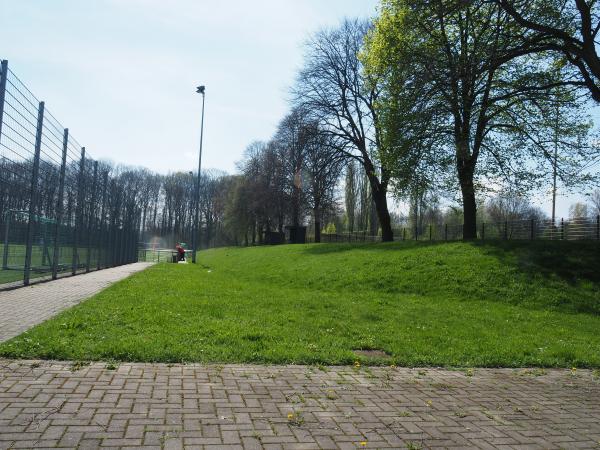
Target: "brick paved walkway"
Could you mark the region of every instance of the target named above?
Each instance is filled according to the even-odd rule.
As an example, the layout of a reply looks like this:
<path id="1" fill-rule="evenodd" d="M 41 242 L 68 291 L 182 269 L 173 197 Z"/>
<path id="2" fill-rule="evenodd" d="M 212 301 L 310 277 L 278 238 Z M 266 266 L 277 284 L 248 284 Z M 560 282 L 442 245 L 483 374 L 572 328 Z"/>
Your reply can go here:
<path id="1" fill-rule="evenodd" d="M 7 340 L 46 320 L 62 311 L 75 305 L 88 298 L 110 285 L 132 274 L 148 267 L 151 263 L 137 263 L 93 272 L 73 277 L 63 278 L 46 283 L 38 284 L 9 291 L 0 291 L 0 342 Z"/>
<path id="2" fill-rule="evenodd" d="M 115 367 L 102 363 L 80 366 L 72 363 L 0 360 L 0 448 L 160 448 L 331 449 L 372 448 L 598 448 L 600 439 L 600 381 L 592 371 L 487 370 L 477 369 L 472 373 L 431 369 L 357 368 L 336 368 L 322 369 L 299 366 L 284 367 L 123 364 Z"/>

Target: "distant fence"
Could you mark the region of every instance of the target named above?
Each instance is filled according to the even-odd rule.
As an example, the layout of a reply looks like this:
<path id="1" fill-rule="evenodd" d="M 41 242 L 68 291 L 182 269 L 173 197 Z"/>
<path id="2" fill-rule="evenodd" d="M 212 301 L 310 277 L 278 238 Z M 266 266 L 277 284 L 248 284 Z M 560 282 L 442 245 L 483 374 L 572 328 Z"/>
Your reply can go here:
<path id="1" fill-rule="evenodd" d="M 121 182 L 97 161 L 93 160 L 66 129 L 51 114 L 43 101 L 39 101 L 9 68 L 7 60 L 1 60 L 0 76 L 0 256 L 2 260 L 0 275 L 0 288 L 16 284 L 28 285 L 34 278 L 54 278 L 130 263 L 137 260 L 137 245 L 138 229 L 136 205 L 130 202 Z"/>
<path id="2" fill-rule="evenodd" d="M 491 223 L 482 223 L 478 225 L 477 239 L 483 240 L 600 240 L 600 216 L 593 218 L 560 219 L 554 223 L 550 220 L 537 221 L 531 220 L 506 221 Z M 463 229 L 462 225 L 432 224 L 419 227 L 406 227 L 394 230 L 394 241 L 406 240 L 427 241 L 444 241 L 463 240 Z M 352 233 L 321 234 L 321 241 L 325 243 L 346 242 L 380 242 L 382 237 L 369 235 L 365 232 Z"/>
<path id="3" fill-rule="evenodd" d="M 177 262 L 176 255 L 177 257 L 177 251 L 174 249 L 162 249 L 146 248 L 140 247 L 138 250 L 138 260 L 144 262 L 156 262 L 154 263 L 168 262 L 170 263 Z M 185 250 L 185 259 L 191 261 L 191 250 Z"/>

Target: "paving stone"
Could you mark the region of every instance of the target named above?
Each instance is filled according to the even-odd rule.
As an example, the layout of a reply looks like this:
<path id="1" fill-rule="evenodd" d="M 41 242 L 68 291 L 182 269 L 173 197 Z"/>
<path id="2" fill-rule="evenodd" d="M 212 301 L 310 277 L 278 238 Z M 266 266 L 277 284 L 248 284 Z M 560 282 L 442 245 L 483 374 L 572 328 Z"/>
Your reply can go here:
<path id="1" fill-rule="evenodd" d="M 410 445 L 427 448 L 597 448 L 600 435 L 600 382 L 591 371 L 581 370 L 576 378 L 567 370 L 548 370 L 542 376 L 525 376 L 517 369 L 478 369 L 476 376 L 468 377 L 461 372 L 428 368 L 426 377 L 411 369 L 370 368 L 369 372 L 342 367 L 332 367 L 326 372 L 302 366 L 271 367 L 232 365 L 221 367 L 200 364 L 176 365 L 124 363 L 115 371 L 106 370 L 104 363 L 94 363 L 73 373 L 70 362 L 0 360 L 0 448 L 178 448 L 311 449 L 406 448 Z M 328 394 L 332 388 L 338 397 L 332 400 Z"/>

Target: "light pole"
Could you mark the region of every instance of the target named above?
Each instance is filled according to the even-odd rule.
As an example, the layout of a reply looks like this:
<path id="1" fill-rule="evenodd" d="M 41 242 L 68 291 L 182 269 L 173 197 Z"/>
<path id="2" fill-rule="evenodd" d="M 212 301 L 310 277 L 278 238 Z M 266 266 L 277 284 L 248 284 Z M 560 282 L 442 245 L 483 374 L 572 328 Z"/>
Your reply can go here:
<path id="1" fill-rule="evenodd" d="M 195 213 L 194 230 L 192 240 L 193 251 L 192 254 L 192 263 L 196 264 L 196 255 L 199 241 L 198 237 L 200 229 L 199 224 L 199 200 L 200 192 L 201 170 L 202 154 L 203 138 L 204 118 L 205 96 L 205 86 L 203 85 L 197 88 L 196 92 L 202 95 L 202 108 L 201 131 L 200 142 L 199 157 L 195 196 Z"/>

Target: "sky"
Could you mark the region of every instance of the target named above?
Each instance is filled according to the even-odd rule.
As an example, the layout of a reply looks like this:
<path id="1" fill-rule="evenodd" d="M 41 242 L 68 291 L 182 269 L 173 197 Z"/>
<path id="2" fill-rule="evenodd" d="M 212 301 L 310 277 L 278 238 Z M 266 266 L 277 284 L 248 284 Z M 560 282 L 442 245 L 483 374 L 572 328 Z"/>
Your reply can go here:
<path id="1" fill-rule="evenodd" d="M 310 35 L 325 26 L 335 26 L 345 17 L 367 17 L 375 15 L 377 0 L 84 0 L 0 0 L 0 58 L 7 59 L 12 70 L 63 124 L 94 158 L 108 159 L 128 165 L 143 166 L 161 173 L 193 170 L 197 167 L 202 97 L 194 92 L 197 85 L 206 85 L 206 104 L 203 167 L 233 172 L 246 147 L 254 140 L 267 140 L 273 135 L 278 122 L 288 110 L 289 89 L 302 62 L 303 44 Z"/>
<path id="2" fill-rule="evenodd" d="M 206 104 L 203 167 L 234 173 L 246 147 L 253 141 L 271 139 L 279 120 L 288 112 L 289 90 L 303 61 L 303 44 L 310 35 L 323 27 L 336 26 L 345 17 L 374 17 L 378 0 L 57 0 L 0 0 L 0 59 L 7 59 L 10 67 L 39 99 L 46 101 L 46 107 L 93 157 L 131 166 L 142 166 L 163 174 L 176 171 L 191 171 L 197 168 L 202 97 L 194 92 L 197 85 L 206 85 Z M 567 217 L 570 203 L 584 199 L 579 195 L 561 195 L 558 201 L 558 214 Z M 538 205 L 548 212 L 550 208 L 548 195 L 536 198 Z"/>

